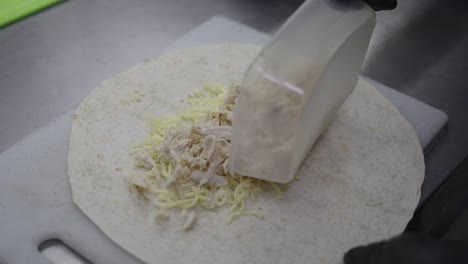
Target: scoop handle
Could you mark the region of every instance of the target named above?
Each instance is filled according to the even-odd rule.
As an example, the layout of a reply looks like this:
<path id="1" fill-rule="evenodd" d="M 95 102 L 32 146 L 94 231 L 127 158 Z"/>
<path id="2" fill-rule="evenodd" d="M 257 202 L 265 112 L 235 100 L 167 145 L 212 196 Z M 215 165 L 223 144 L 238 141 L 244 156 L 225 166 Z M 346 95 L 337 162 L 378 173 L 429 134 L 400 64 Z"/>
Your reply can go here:
<path id="1" fill-rule="evenodd" d="M 303 159 L 316 140 L 332 119 L 337 110 L 352 91 L 356 83 L 375 23 L 375 15 L 373 10 L 361 0 L 307 0 L 286 22 L 263 49 L 247 70 L 240 88 L 233 120 L 233 133 L 230 154 L 230 172 L 266 180 L 284 183 L 291 180 Z"/>
<path id="2" fill-rule="evenodd" d="M 376 11 L 388 10 L 392 10 L 396 8 L 398 3 L 397 4 L 397 0 L 364 0 L 368 5 Z"/>

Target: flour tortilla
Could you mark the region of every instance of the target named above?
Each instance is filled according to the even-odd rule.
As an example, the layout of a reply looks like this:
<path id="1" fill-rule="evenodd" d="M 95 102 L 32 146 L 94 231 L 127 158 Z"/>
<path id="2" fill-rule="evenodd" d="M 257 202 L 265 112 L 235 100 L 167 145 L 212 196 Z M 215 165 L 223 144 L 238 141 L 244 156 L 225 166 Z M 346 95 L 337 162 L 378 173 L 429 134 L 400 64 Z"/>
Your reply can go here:
<path id="1" fill-rule="evenodd" d="M 134 160 L 128 153 L 132 145 L 147 136 L 146 116 L 159 116 L 174 115 L 185 109 L 186 104 L 182 102 L 188 94 L 208 82 L 220 83 L 227 86 L 232 82 L 239 82 L 249 63 L 259 51 L 258 47 L 241 44 L 222 44 L 175 51 L 147 61 L 111 78 L 97 87 L 76 110 L 71 134 L 68 167 L 74 202 L 107 235 L 125 249 L 147 263 L 315 263 L 340 263 L 344 252 L 352 247 L 393 236 L 403 231 L 418 202 L 424 173 L 424 165 L 422 151 L 415 131 L 394 107 L 369 83 L 360 80 L 355 91 L 340 110 L 336 118 L 317 143 L 301 168 L 298 181 L 293 182 L 281 201 L 266 193 L 256 201 L 265 216 L 264 220 L 249 216 L 241 217 L 228 226 L 224 224 L 226 210 L 201 212 L 195 228 L 189 232 L 180 231 L 181 221 L 173 214 L 169 221 L 161 225 L 154 224 L 155 209 L 128 188 L 126 179 L 133 174 L 143 172 L 133 166 Z"/>

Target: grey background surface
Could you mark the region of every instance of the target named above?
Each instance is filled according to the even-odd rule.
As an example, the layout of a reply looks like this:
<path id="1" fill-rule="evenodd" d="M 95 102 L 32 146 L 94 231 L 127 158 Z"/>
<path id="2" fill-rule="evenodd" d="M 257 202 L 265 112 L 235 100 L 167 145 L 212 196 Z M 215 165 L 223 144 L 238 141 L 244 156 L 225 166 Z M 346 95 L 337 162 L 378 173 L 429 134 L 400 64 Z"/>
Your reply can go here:
<path id="1" fill-rule="evenodd" d="M 223 15 L 267 33 L 273 32 L 302 2 L 298 0 L 199 0 L 195 1 L 185 0 L 112 0 L 71 0 L 0 30 L 0 152 L 5 150 L 30 133 L 74 108 L 101 81 L 133 65 L 157 54 L 183 34 L 214 15 Z M 445 111 L 449 116 L 448 128 L 431 150 L 426 153 L 426 178 L 433 179 L 422 187 L 424 200 L 450 172 L 468 154 L 468 117 L 465 113 L 468 101 L 467 76 L 468 68 L 468 26 L 467 5 L 461 0 L 446 1 L 440 0 L 400 0 L 397 10 L 378 13 L 376 27 L 363 73 L 380 82 Z"/>

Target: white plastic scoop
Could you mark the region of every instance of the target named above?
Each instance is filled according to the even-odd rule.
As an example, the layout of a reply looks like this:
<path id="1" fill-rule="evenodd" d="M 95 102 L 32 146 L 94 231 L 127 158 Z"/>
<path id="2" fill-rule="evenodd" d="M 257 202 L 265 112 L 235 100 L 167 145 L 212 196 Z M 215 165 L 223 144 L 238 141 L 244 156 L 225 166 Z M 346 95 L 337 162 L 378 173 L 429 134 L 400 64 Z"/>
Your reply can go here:
<path id="1" fill-rule="evenodd" d="M 360 0 L 308 0 L 293 14 L 273 37 L 250 66 L 241 85 L 233 121 L 233 136 L 231 144 L 230 167 L 231 172 L 256 178 L 283 183 L 291 181 L 304 158 L 319 136 L 330 123 L 337 111 L 355 87 L 375 24 L 375 15 L 374 10 Z"/>

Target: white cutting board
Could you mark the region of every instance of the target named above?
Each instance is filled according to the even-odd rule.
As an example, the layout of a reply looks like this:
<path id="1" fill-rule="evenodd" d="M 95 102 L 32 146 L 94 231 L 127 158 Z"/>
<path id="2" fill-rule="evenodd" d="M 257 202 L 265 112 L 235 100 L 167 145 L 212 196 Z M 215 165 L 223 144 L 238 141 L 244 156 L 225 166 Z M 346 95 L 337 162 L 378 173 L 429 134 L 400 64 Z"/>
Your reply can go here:
<path id="1" fill-rule="evenodd" d="M 73 113 L 73 108 L 70 112 L 57 120 L 39 129 L 4 152 L 0 154 L 0 264 L 50 263 L 38 250 L 38 246 L 44 241 L 50 239 L 59 239 L 89 260 L 94 263 L 140 263 L 136 258 L 127 253 L 109 239 L 73 204 L 67 175 L 66 162 L 68 150 L 68 141 Z M 169 50 L 200 45 L 224 42 L 247 42 L 261 45 L 269 39 L 267 35 L 222 17 L 214 17 L 185 35 L 168 49 Z M 447 122 L 447 116 L 443 112 L 375 82 L 371 81 L 400 111 L 416 129 L 422 145 L 426 147 Z"/>

